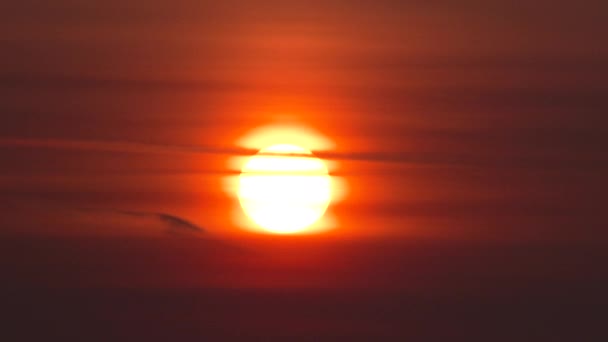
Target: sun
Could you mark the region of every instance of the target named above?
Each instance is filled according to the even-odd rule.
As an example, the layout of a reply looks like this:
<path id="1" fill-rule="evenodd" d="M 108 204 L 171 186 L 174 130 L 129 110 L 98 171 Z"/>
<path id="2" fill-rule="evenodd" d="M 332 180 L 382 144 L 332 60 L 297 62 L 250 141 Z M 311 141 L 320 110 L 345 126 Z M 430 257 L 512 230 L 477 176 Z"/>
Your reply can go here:
<path id="1" fill-rule="evenodd" d="M 266 232 L 277 234 L 292 234 L 305 232 L 307 228 L 323 216 L 331 200 L 331 178 L 324 162 L 313 155 L 311 151 L 296 145 L 284 144 L 277 144 L 262 149 L 255 155 L 249 158 L 242 168 L 239 178 L 238 197 L 241 206 L 246 215 Z"/>

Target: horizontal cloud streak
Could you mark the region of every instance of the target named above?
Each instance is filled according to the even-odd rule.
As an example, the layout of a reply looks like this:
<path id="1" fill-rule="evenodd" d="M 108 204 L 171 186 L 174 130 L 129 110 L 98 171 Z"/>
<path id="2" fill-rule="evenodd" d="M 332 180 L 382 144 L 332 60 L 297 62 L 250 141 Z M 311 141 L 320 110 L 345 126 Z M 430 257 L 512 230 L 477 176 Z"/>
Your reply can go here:
<path id="1" fill-rule="evenodd" d="M 315 155 L 327 160 L 393 163 L 403 163 L 408 164 L 483 167 L 540 167 L 544 166 L 565 167 L 572 166 L 575 162 L 577 167 L 584 165 L 603 167 L 608 166 L 608 161 L 604 158 L 588 158 L 582 159 L 578 156 L 545 154 L 541 155 L 531 155 L 523 154 L 516 156 L 495 155 L 484 153 L 473 154 L 441 152 L 401 152 L 397 153 L 383 152 L 354 152 L 314 151 Z M 94 140 L 48 139 L 0 138 L 0 147 L 32 147 L 58 149 L 113 152 L 122 153 L 166 153 L 189 154 L 214 154 L 230 156 L 247 156 L 255 154 L 257 150 L 237 147 L 227 148 L 222 147 L 170 144 L 164 144 L 128 141 L 112 141 Z M 288 156 L 311 157 L 308 155 L 284 154 Z"/>

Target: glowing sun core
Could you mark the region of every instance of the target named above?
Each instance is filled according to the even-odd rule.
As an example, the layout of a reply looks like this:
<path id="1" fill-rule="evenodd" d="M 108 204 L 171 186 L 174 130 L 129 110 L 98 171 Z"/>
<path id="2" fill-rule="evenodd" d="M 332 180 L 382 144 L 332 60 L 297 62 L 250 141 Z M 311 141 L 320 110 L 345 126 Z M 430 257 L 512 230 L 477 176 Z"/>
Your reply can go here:
<path id="1" fill-rule="evenodd" d="M 323 161 L 313 155 L 311 151 L 298 146 L 286 144 L 279 144 L 270 146 L 261 150 L 255 155 L 249 158 L 243 167 L 239 179 L 238 197 L 241 205 L 246 215 L 266 232 L 278 234 L 290 234 L 302 232 L 309 226 L 321 218 L 325 212 L 331 199 L 331 181 L 328 170 Z"/>

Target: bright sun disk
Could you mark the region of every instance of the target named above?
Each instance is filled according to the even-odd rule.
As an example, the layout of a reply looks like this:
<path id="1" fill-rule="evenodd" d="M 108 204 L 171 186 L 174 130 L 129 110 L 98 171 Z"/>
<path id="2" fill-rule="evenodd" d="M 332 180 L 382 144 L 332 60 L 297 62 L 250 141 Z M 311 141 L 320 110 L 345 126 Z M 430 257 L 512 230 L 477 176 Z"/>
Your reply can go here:
<path id="1" fill-rule="evenodd" d="M 255 155 L 249 158 L 243 167 L 239 179 L 238 195 L 241 206 L 248 217 L 267 232 L 278 234 L 290 234 L 303 232 L 311 225 L 323 216 L 331 200 L 331 179 L 327 168 L 323 161 L 313 155 L 311 151 L 298 146 L 287 144 L 277 144 L 262 149 Z"/>

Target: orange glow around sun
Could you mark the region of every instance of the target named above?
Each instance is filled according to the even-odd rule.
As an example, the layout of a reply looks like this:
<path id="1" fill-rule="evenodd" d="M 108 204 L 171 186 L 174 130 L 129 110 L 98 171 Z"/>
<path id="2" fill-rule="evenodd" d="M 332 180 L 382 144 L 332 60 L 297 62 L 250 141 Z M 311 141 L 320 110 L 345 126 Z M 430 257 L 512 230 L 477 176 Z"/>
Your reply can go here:
<path id="1" fill-rule="evenodd" d="M 331 179 L 327 168 L 323 161 L 313 155 L 311 151 L 299 146 L 288 144 L 277 144 L 261 149 L 258 153 L 247 160 L 242 168 L 239 178 L 238 191 L 238 196 L 240 204 L 247 217 L 263 230 L 269 233 L 280 234 L 290 234 L 299 233 L 304 231 L 323 216 L 331 200 L 332 191 L 331 186 Z"/>

